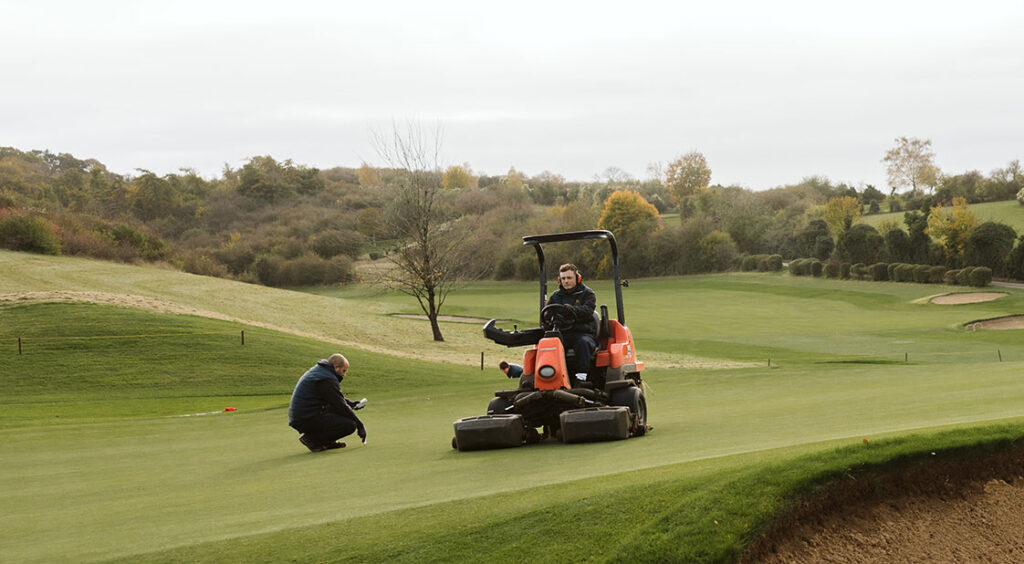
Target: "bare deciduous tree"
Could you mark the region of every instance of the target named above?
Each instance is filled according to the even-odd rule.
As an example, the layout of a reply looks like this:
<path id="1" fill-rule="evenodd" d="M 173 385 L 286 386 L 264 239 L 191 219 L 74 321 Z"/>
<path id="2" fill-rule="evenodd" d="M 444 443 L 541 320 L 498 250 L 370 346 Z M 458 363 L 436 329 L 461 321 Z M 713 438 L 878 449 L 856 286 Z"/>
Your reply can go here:
<path id="1" fill-rule="evenodd" d="M 416 298 L 422 310 L 428 317 L 435 342 L 444 340 L 438 322 L 438 317 L 446 299 L 464 269 L 461 263 L 467 259 L 460 248 L 464 239 L 459 236 L 453 226 L 441 182 L 440 151 L 442 136 L 439 128 L 427 133 L 416 123 L 408 121 L 403 129 L 394 123 L 389 133 L 372 132 L 372 141 L 378 155 L 392 168 L 396 170 L 391 187 L 395 193 L 387 209 L 386 217 L 393 231 L 407 240 L 388 255 L 395 268 L 382 275 L 384 283 L 389 287 Z"/>

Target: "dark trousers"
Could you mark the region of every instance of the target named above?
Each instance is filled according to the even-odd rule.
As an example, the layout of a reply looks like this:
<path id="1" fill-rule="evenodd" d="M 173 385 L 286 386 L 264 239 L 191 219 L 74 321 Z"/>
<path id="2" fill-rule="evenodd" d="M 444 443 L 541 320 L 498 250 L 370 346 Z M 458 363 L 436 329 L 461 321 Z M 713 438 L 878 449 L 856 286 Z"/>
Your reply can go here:
<path id="1" fill-rule="evenodd" d="M 343 437 L 350 435 L 357 429 L 356 421 L 334 413 L 324 413 L 296 427 L 299 432 L 304 434 L 313 442 L 320 445 L 330 444 Z"/>
<path id="2" fill-rule="evenodd" d="M 597 348 L 597 344 L 596 340 L 592 334 L 588 333 L 567 332 L 562 334 L 562 338 L 563 346 L 574 351 L 575 356 L 574 367 L 570 367 L 571 372 L 570 379 L 577 373 L 588 373 L 594 352 Z"/>

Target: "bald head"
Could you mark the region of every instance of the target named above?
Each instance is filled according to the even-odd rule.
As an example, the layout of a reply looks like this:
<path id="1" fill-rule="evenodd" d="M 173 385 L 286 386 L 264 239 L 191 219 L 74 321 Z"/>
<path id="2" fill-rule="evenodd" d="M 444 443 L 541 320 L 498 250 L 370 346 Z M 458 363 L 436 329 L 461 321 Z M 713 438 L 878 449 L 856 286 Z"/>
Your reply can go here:
<path id="1" fill-rule="evenodd" d="M 337 353 L 332 355 L 328 359 L 328 361 L 332 366 L 339 377 L 343 377 L 349 367 L 349 361 L 342 355 Z"/>

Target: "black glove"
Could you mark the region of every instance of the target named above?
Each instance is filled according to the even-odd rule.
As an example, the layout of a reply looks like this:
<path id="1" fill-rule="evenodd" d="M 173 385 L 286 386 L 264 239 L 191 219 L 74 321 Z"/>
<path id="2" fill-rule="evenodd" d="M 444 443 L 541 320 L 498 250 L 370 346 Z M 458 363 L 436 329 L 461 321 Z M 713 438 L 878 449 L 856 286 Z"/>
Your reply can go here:
<path id="1" fill-rule="evenodd" d="M 366 444 L 366 438 L 367 434 L 364 426 L 360 425 L 357 429 L 357 434 L 362 441 L 363 444 Z"/>

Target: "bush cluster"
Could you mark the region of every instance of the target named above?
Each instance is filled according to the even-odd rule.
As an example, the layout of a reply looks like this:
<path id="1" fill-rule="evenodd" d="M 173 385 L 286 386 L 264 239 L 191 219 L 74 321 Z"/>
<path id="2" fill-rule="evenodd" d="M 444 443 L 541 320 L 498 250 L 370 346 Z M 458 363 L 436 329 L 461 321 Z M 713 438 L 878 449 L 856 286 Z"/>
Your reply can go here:
<path id="1" fill-rule="evenodd" d="M 745 255 L 740 258 L 739 263 L 739 270 L 747 272 L 757 271 L 758 272 L 778 272 L 782 270 L 783 266 L 783 260 L 781 254 L 756 254 L 754 255 Z"/>
<path id="2" fill-rule="evenodd" d="M 991 282 L 993 273 L 991 269 L 987 267 L 966 267 L 962 269 L 949 270 L 945 274 L 943 280 L 946 284 L 963 285 L 968 285 L 976 287 L 982 287 L 986 286 Z"/>
<path id="3" fill-rule="evenodd" d="M 938 284 L 943 283 L 981 287 L 987 286 L 992 281 L 992 269 L 985 267 L 967 267 L 963 269 L 947 271 L 946 267 L 938 265 L 895 263 L 877 263 L 866 265 L 862 263 L 850 264 L 830 260 L 822 262 L 814 258 L 803 258 L 790 261 L 788 266 L 790 274 L 796 276 L 810 276 L 875 281 L 909 282 L 927 284 Z"/>
<path id="4" fill-rule="evenodd" d="M 60 255 L 60 242 L 55 234 L 52 224 L 41 219 L 24 215 L 11 215 L 0 219 L 0 247 L 12 250 L 52 255 Z"/>

